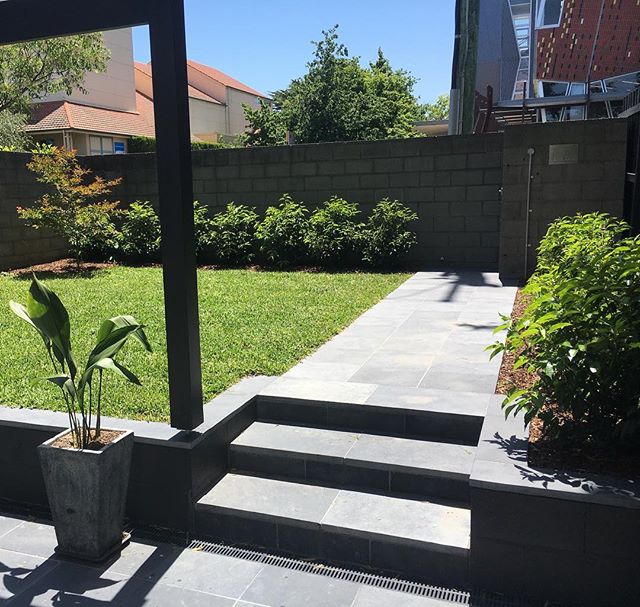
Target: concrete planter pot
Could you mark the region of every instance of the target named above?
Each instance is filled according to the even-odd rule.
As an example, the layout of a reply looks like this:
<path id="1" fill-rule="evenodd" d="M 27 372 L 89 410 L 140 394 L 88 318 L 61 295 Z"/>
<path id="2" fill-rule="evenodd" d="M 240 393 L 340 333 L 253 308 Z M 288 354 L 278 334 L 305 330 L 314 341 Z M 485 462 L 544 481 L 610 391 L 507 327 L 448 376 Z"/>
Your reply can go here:
<path id="1" fill-rule="evenodd" d="M 114 441 L 99 451 L 77 450 L 52 446 L 56 441 L 70 431 L 66 430 L 40 445 L 38 451 L 58 544 L 56 552 L 68 557 L 97 562 L 105 560 L 123 546 L 123 524 L 134 437 L 132 431 L 124 432 Z"/>

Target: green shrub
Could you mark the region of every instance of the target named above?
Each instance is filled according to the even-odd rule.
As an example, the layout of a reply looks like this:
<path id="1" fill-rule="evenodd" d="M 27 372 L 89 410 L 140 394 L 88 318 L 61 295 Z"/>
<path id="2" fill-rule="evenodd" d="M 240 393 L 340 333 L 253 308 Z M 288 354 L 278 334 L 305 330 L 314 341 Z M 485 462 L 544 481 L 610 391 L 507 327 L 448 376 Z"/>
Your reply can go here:
<path id="1" fill-rule="evenodd" d="M 640 241 L 638 237 L 618 240 L 621 231 L 627 227 L 623 222 L 596 215 L 559 219 L 550 228 L 540 247 L 543 266 L 530 280 L 525 290 L 532 298 L 532 302 L 516 324 L 508 322 L 502 327 L 508 328 L 506 343 L 492 345 L 493 355 L 506 351 L 517 355 L 515 367 L 523 367 L 532 377 L 533 385 L 527 390 L 512 389 L 502 405 L 506 415 L 524 412 L 525 423 L 537 416 L 543 420 L 546 434 L 551 437 L 569 437 L 597 443 L 620 444 L 637 440 L 640 433 Z"/>
<path id="2" fill-rule="evenodd" d="M 418 219 L 418 215 L 401 203 L 385 198 L 377 204 L 359 236 L 363 261 L 370 265 L 378 267 L 392 267 L 398 264 L 407 254 L 417 241 L 416 234 L 407 228 L 409 223 Z"/>
<path id="3" fill-rule="evenodd" d="M 308 209 L 302 204 L 296 202 L 286 193 L 280 200 L 279 206 L 267 208 L 264 220 L 258 226 L 256 234 L 263 255 L 267 261 L 281 267 L 301 264 L 306 261 L 308 254 L 306 243 L 306 237 L 308 229 Z"/>
<path id="4" fill-rule="evenodd" d="M 213 223 L 210 214 L 208 206 L 202 204 L 194 200 L 194 228 L 196 253 L 200 258 L 204 258 L 210 256 L 214 246 L 215 235 Z"/>
<path id="5" fill-rule="evenodd" d="M 119 239 L 121 252 L 126 257 L 138 261 L 149 261 L 157 259 L 160 251 L 161 233 L 160 223 L 157 213 L 149 202 L 133 202 L 125 213 Z"/>
<path id="6" fill-rule="evenodd" d="M 156 141 L 154 138 L 141 136 L 131 137 L 128 141 L 128 153 L 152 153 L 156 151 Z"/>
<path id="7" fill-rule="evenodd" d="M 357 234 L 358 228 L 355 219 L 359 212 L 357 204 L 348 202 L 341 198 L 334 196 L 313 212 L 309 220 L 309 227 L 306 240 L 310 255 L 315 262 L 332 266 L 344 265 L 352 258 L 356 248 Z"/>
<path id="8" fill-rule="evenodd" d="M 538 280 L 549 274 L 551 279 L 562 277 L 568 277 L 572 273 L 588 266 L 591 260 L 607 253 L 622 234 L 628 230 L 629 226 L 623 221 L 602 213 L 591 213 L 567 217 L 554 221 L 550 226 L 538 249 L 536 276 Z"/>
<path id="9" fill-rule="evenodd" d="M 236 204 L 232 202 L 227 207 L 226 211 L 217 214 L 212 218 L 213 238 L 213 249 L 216 258 L 223 263 L 236 264 L 246 264 L 251 262 L 255 255 L 255 242 L 258 216 L 254 209 L 241 204 Z"/>
<path id="10" fill-rule="evenodd" d="M 128 142 L 128 149 L 129 153 L 154 153 L 156 150 L 156 139 L 149 137 L 140 136 L 138 137 L 131 137 Z M 216 149 L 223 149 L 231 147 L 229 144 L 199 141 L 191 141 L 191 147 L 192 151 Z"/>

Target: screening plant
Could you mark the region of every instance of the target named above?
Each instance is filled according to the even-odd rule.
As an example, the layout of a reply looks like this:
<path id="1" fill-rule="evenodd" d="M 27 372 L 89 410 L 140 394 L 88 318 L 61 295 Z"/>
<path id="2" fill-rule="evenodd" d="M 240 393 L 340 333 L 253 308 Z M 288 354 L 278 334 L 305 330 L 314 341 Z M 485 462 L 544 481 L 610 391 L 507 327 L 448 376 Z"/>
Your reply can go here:
<path id="1" fill-rule="evenodd" d="M 306 237 L 306 241 L 312 258 L 319 263 L 334 266 L 345 264 L 353 254 L 356 248 L 358 227 L 355 220 L 359 212 L 357 204 L 348 202 L 338 196 L 334 196 L 314 211 L 309 220 L 309 227 Z"/>
<path id="2" fill-rule="evenodd" d="M 511 388 L 503 404 L 505 415 L 523 413 L 526 424 L 538 416 L 543 422 L 545 434 L 551 438 L 568 438 L 586 442 L 625 445 L 636 443 L 640 432 L 640 237 L 619 239 L 628 226 L 622 221 L 598 214 L 559 219 L 551 226 L 540 247 L 542 263 L 524 290 L 531 298 L 531 303 L 517 322 L 507 321 L 500 329 L 509 329 L 505 343 L 491 345 L 492 357 L 503 351 L 516 355 L 515 367 L 525 369 L 533 381 L 529 389 Z"/>
<path id="3" fill-rule="evenodd" d="M 70 318 L 68 312 L 56 294 L 48 288 L 34 276 L 28 292 L 26 305 L 12 301 L 9 306 L 15 314 L 35 329 L 42 338 L 55 374 L 47 380 L 59 387 L 66 406 L 74 446 L 79 449 L 87 449 L 101 437 L 101 410 L 104 388 L 104 371 L 110 371 L 134 384 L 140 385 L 140 381 L 131 371 L 114 359 L 131 338 L 135 339 L 150 353 L 151 348 L 142 326 L 133 316 L 117 316 L 103 321 L 98 331 L 95 344 L 83 369 L 77 367 L 72 351 Z"/>
<path id="4" fill-rule="evenodd" d="M 255 239 L 258 220 L 258 216 L 254 209 L 245 205 L 230 202 L 225 211 L 217 214 L 211 220 L 212 232 L 212 245 L 216 259 L 224 263 L 233 264 L 249 264 L 255 256 Z"/>
<path id="5" fill-rule="evenodd" d="M 382 267 L 392 267 L 405 257 L 410 250 L 417 242 L 417 235 L 407 227 L 410 223 L 418 219 L 418 215 L 409 208 L 398 201 L 385 198 L 377 204 L 367 222 L 359 234 L 363 261 L 371 266 Z"/>

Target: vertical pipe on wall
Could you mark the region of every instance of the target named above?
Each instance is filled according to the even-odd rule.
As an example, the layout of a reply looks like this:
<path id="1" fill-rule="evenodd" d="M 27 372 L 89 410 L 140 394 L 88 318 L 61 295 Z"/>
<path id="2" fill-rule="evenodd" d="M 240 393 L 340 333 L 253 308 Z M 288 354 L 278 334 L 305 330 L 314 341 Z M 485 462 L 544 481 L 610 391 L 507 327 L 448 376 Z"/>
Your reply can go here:
<path id="1" fill-rule="evenodd" d="M 526 281 L 528 277 L 529 255 L 530 242 L 529 244 L 530 230 L 531 202 L 531 183 L 533 178 L 532 167 L 533 157 L 535 153 L 535 149 L 530 147 L 527 151 L 528 157 L 528 172 L 527 187 L 526 204 L 525 227 L 525 238 L 524 261 L 524 267 L 523 280 Z"/>

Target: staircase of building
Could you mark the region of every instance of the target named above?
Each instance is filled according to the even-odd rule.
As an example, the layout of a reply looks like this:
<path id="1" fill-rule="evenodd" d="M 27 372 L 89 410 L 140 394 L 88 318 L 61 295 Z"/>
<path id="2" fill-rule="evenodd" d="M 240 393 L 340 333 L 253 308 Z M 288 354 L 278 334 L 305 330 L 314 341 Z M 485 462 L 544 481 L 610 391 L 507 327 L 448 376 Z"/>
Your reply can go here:
<path id="1" fill-rule="evenodd" d="M 444 406 L 433 396 L 426 402 L 423 390 L 411 391 L 386 387 L 385 399 L 369 405 L 357 399 L 335 402 L 276 395 L 258 395 L 255 421 L 229 445 L 229 471 L 196 505 L 196 534 L 207 539 L 324 561 L 350 567 L 365 568 L 425 582 L 462 588 L 468 585 L 470 516 L 469 477 L 486 405 L 487 395 L 461 393 L 459 407 Z M 340 392 L 340 382 L 331 382 L 331 393 Z M 344 384 L 345 395 L 355 384 Z"/>

